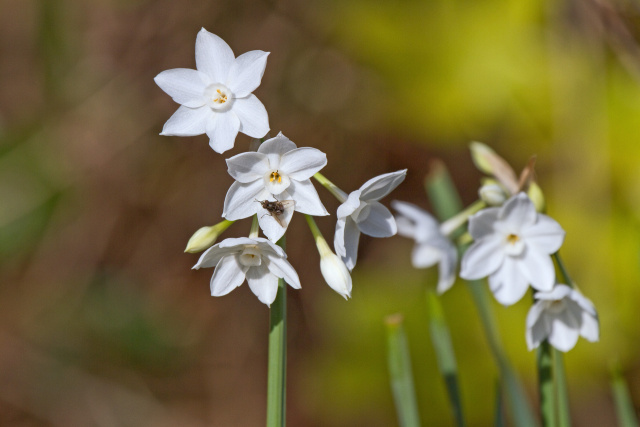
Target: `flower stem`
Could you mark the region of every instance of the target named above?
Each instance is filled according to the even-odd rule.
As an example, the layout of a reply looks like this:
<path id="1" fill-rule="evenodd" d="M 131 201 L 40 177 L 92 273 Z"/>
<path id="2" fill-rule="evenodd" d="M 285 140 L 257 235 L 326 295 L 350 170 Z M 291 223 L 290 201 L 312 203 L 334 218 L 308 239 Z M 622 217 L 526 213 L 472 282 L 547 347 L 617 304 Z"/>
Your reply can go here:
<path id="1" fill-rule="evenodd" d="M 487 206 L 485 202 L 481 200 L 478 200 L 472 204 L 464 210 L 442 223 L 440 227 L 441 232 L 447 236 L 451 236 L 455 230 L 456 230 L 467 222 L 469 217 Z"/>
<path id="2" fill-rule="evenodd" d="M 403 319 L 401 315 L 397 314 L 386 317 L 385 321 L 387 332 L 388 363 L 391 380 L 392 390 L 397 414 L 400 427 L 420 427 L 420 420 L 414 386 L 408 345 L 406 336 L 403 326 Z"/>
<path id="3" fill-rule="evenodd" d="M 348 195 L 325 177 L 318 172 L 313 177 L 330 192 L 342 203 L 346 202 Z"/>
<path id="4" fill-rule="evenodd" d="M 557 252 L 552 255 L 552 256 L 555 260 L 559 270 L 564 279 L 564 283 L 571 288 L 575 288 L 575 285 L 571 279 L 558 252 Z"/>
<path id="5" fill-rule="evenodd" d="M 569 404 L 565 371 L 563 358 L 564 356 L 562 352 L 554 348 L 553 351 L 553 362 L 554 384 L 556 391 L 558 422 L 559 427 L 571 427 L 571 422 L 569 408 Z"/>
<path id="6" fill-rule="evenodd" d="M 279 279 L 278 286 L 278 290 L 276 298 L 270 307 L 270 322 L 268 356 L 267 412 L 267 427 L 284 427 L 286 424 L 286 317 L 286 285 L 284 279 Z M 285 249 L 285 236 L 278 241 L 279 246 Z M 257 223 L 256 216 L 253 223 Z"/>
<path id="7" fill-rule="evenodd" d="M 332 252 L 328 244 L 322 235 L 315 221 L 311 215 L 304 214 L 309 226 L 321 257 L 327 255 Z"/>
<path id="8" fill-rule="evenodd" d="M 249 235 L 249 238 L 254 238 L 258 237 L 259 233 L 259 225 L 258 218 L 257 214 L 253 216 L 253 219 Z"/>
<path id="9" fill-rule="evenodd" d="M 556 427 L 556 405 L 553 369 L 553 364 L 552 347 L 545 339 L 540 345 L 537 352 L 538 385 L 540 411 L 543 427 Z"/>

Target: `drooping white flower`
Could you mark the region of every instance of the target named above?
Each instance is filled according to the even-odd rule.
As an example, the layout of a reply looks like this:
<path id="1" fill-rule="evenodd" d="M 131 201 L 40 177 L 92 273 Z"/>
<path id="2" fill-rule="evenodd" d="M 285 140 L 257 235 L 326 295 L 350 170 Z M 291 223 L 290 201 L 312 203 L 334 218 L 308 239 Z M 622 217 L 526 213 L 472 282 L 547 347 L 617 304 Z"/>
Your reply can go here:
<path id="1" fill-rule="evenodd" d="M 301 286 L 298 275 L 295 270 L 286 259 L 287 257 L 283 249 L 266 239 L 258 237 L 254 238 L 229 238 L 213 246 L 202 254 L 194 269 L 215 267 L 211 282 L 211 296 L 223 296 L 240 286 L 246 279 L 252 292 L 258 297 L 260 301 L 269 306 L 275 299 L 278 288 L 278 278 L 283 278 L 292 287 L 298 290 Z"/>
<path id="2" fill-rule="evenodd" d="M 582 336 L 590 342 L 599 341 L 599 324 L 597 314 L 593 303 L 577 291 L 563 284 L 558 284 L 549 292 L 538 292 L 533 295 L 538 301 L 530 308 L 526 321 L 526 339 L 529 350 L 537 348 L 545 338 L 557 349 L 564 352 L 571 350 L 577 342 L 578 338 Z"/>
<path id="3" fill-rule="evenodd" d="M 378 201 L 390 193 L 406 178 L 407 169 L 378 176 L 369 180 L 357 190 L 350 193 L 346 199 L 339 207 L 337 211 L 338 218 L 334 238 L 334 245 L 336 252 L 342 259 L 347 267 L 352 270 L 356 264 L 359 239 L 361 233 L 377 238 L 390 237 L 396 234 L 397 228 L 394 218 L 390 211 Z"/>
<path id="4" fill-rule="evenodd" d="M 238 131 L 255 138 L 263 137 L 269 130 L 268 117 L 265 107 L 252 93 L 260 84 L 264 71 L 269 53 L 257 50 L 248 52 L 235 58 L 233 51 L 225 41 L 202 28 L 196 38 L 196 70 L 180 68 L 163 71 L 154 78 L 155 82 L 181 106 L 165 124 L 160 135 L 193 136 L 205 133 L 210 137 L 210 146 L 219 154 L 232 148 Z"/>
<path id="5" fill-rule="evenodd" d="M 266 141 L 260 146 L 257 152 L 248 152 L 239 154 L 227 160 L 228 172 L 237 181 L 232 184 L 225 197 L 223 216 L 229 220 L 237 220 L 258 214 L 259 224 L 265 235 L 272 241 L 277 241 L 285 232 L 292 214 L 294 210 L 306 214 L 315 216 L 328 214 L 309 178 L 325 166 L 327 162 L 325 154 L 314 148 L 307 147 L 299 148 L 280 132 L 276 137 Z M 293 201 L 282 206 L 283 210 L 282 214 L 277 214 L 263 207 L 264 201 L 276 202 Z"/>
<path id="6" fill-rule="evenodd" d="M 438 263 L 438 279 L 437 290 L 440 295 L 451 288 L 456 278 L 455 272 L 458 260 L 458 254 L 455 246 L 442 230 L 437 220 L 424 210 L 410 203 L 399 201 L 392 201 L 392 206 L 398 213 L 396 219 L 398 230 L 398 234 L 415 240 L 415 245 L 412 254 L 412 263 L 415 268 L 428 268 Z"/>
<path id="7" fill-rule="evenodd" d="M 463 256 L 460 276 L 465 279 L 472 280 L 489 276 L 489 285 L 496 299 L 503 305 L 512 305 L 523 297 L 530 285 L 538 291 L 551 291 L 555 282 L 555 270 L 550 255 L 557 251 L 563 243 L 565 232 L 555 220 L 543 214 L 538 214 L 532 202 L 526 194 L 520 193 L 510 198 L 502 207 L 483 209 L 469 218 L 469 231 L 474 241 Z"/>

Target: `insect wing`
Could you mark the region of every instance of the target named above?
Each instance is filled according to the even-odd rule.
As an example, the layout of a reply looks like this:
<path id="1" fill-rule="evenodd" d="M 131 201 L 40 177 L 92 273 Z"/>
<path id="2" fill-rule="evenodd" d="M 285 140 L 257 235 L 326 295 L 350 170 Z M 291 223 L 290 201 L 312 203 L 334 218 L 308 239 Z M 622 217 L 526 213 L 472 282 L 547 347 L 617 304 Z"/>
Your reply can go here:
<path id="1" fill-rule="evenodd" d="M 284 200 L 279 202 L 283 210 L 285 210 L 291 208 L 295 205 L 295 201 L 293 200 Z"/>

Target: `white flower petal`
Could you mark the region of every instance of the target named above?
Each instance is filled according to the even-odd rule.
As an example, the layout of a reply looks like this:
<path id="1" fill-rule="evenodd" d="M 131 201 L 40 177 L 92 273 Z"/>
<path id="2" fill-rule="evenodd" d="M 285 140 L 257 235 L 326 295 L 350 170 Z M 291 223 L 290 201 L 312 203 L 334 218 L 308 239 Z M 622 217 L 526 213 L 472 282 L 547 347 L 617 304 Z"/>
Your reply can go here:
<path id="1" fill-rule="evenodd" d="M 255 95 L 251 94 L 244 98 L 235 99 L 233 105 L 232 109 L 240 121 L 240 132 L 241 132 L 253 138 L 261 138 L 265 136 L 269 130 L 269 126 L 268 113 L 262 103 Z"/>
<path id="2" fill-rule="evenodd" d="M 192 108 L 202 107 L 205 104 L 204 93 L 205 88 L 208 84 L 208 77 L 202 73 L 196 70 L 179 68 L 164 71 L 158 74 L 154 79 L 157 85 L 165 92 L 171 96 L 174 101 L 187 107 Z"/>
<path id="3" fill-rule="evenodd" d="M 469 232 L 474 240 L 479 240 L 496 232 L 494 225 L 498 220 L 500 208 L 485 208 L 473 215 L 469 219 Z"/>
<path id="4" fill-rule="evenodd" d="M 565 232 L 558 222 L 547 216 L 542 214 L 538 214 L 536 223 L 522 230 L 521 235 L 525 238 L 527 242 L 536 246 L 538 250 L 547 254 L 552 254 L 559 250 L 564 240 Z"/>
<path id="5" fill-rule="evenodd" d="M 210 108 L 206 106 L 195 108 L 180 106 L 164 125 L 163 129 L 160 135 L 173 136 L 195 136 L 205 133 L 208 121 L 213 120 L 213 114 Z"/>
<path id="6" fill-rule="evenodd" d="M 534 204 L 525 193 L 520 193 L 512 197 L 500 208 L 499 218 L 504 222 L 517 229 L 521 229 L 522 227 L 532 225 L 536 222 L 537 214 Z"/>
<path id="7" fill-rule="evenodd" d="M 224 247 L 219 243 L 207 249 L 200 257 L 197 263 L 192 267 L 193 269 L 208 268 L 215 267 L 221 258 L 233 252 L 240 252 L 236 245 Z"/>
<path id="8" fill-rule="evenodd" d="M 293 179 L 299 181 L 306 180 L 310 178 L 327 164 L 326 154 L 317 149 L 309 147 L 303 147 L 289 151 L 282 155 L 279 168 Z"/>
<path id="9" fill-rule="evenodd" d="M 518 266 L 521 273 L 532 287 L 543 292 L 552 290 L 555 283 L 555 269 L 551 258 L 546 254 L 537 251 L 530 247 L 527 247 L 522 257 L 516 258 L 506 257 L 512 259 Z"/>
<path id="10" fill-rule="evenodd" d="M 508 306 L 513 304 L 520 300 L 526 293 L 529 287 L 527 281 L 521 273 L 516 262 L 509 257 L 505 257 L 501 267 L 495 272 L 489 276 L 489 282 L 490 288 L 494 295 L 497 301 L 503 305 Z"/>
<path id="11" fill-rule="evenodd" d="M 599 323 L 597 317 L 593 316 L 585 310 L 582 314 L 581 323 L 581 327 L 579 331 L 580 335 L 586 339 L 591 342 L 595 342 L 599 340 Z"/>
<path id="12" fill-rule="evenodd" d="M 258 210 L 257 214 L 260 227 L 267 238 L 273 242 L 277 242 L 285 233 L 288 227 L 290 221 L 293 215 L 295 204 L 290 207 L 285 209 L 284 212 L 276 217 L 267 210 L 261 207 Z"/>
<path id="13" fill-rule="evenodd" d="M 396 220 L 399 234 L 405 237 L 411 238 L 419 242 L 426 242 L 441 234 L 440 231 L 440 226 L 437 220 L 427 212 L 417 206 L 410 203 L 394 200 L 391 205 L 400 215 Z"/>
<path id="14" fill-rule="evenodd" d="M 347 200 L 338 207 L 337 212 L 337 218 L 345 218 L 351 215 L 359 208 L 361 204 L 360 197 L 360 190 L 355 190 L 357 191 L 352 192 L 347 196 Z"/>
<path id="15" fill-rule="evenodd" d="M 505 258 L 501 240 L 494 235 L 490 235 L 473 243 L 467 250 L 462 258 L 460 276 L 465 279 L 470 280 L 483 278 L 495 272 L 502 264 Z"/>
<path id="16" fill-rule="evenodd" d="M 209 32 L 202 28 L 197 36 L 195 49 L 196 61 L 196 66 L 198 70 L 204 73 L 210 78 L 212 83 L 226 83 L 229 72 L 234 61 L 234 56 L 233 52 L 227 43 L 219 37 Z"/>
<path id="17" fill-rule="evenodd" d="M 296 144 L 294 143 L 280 132 L 277 136 L 266 141 L 259 146 L 258 152 L 263 153 L 269 155 L 277 155 L 277 157 L 280 157 L 286 153 L 297 148 Z"/>
<path id="18" fill-rule="evenodd" d="M 265 191 L 263 183 L 259 181 L 244 184 L 236 181 L 230 187 L 225 197 L 223 212 L 223 217 L 231 221 L 249 217 L 257 213 L 260 206 L 259 200 L 263 200 L 269 197 L 269 194 Z"/>
<path id="19" fill-rule="evenodd" d="M 224 257 L 219 261 L 213 274 L 210 285 L 212 296 L 222 296 L 227 294 L 242 284 L 245 278 L 245 274 L 236 254 L 232 254 Z"/>
<path id="20" fill-rule="evenodd" d="M 280 257 L 272 257 L 268 257 L 269 263 L 267 264 L 270 271 L 276 276 L 285 280 L 292 288 L 297 289 L 301 288 L 300 280 L 297 273 L 291 264 L 286 260 Z"/>
<path id="21" fill-rule="evenodd" d="M 560 300 L 571 294 L 572 291 L 571 288 L 564 284 L 556 284 L 551 291 L 543 292 L 537 292 L 534 294 L 534 298 L 540 300 L 549 300 L 553 301 L 556 300 Z"/>
<path id="22" fill-rule="evenodd" d="M 217 113 L 214 115 L 214 119 L 207 122 L 206 132 L 210 139 L 209 145 L 217 152 L 222 153 L 232 148 L 233 148 L 240 126 L 240 122 L 237 116 L 231 111 L 221 113 Z"/>
<path id="23" fill-rule="evenodd" d="M 397 233 L 397 228 L 395 220 L 393 216 L 389 210 L 379 202 L 369 202 L 370 209 L 369 213 L 364 221 L 357 222 L 358 227 L 362 233 L 366 234 L 373 237 L 380 238 L 391 237 Z"/>
<path id="24" fill-rule="evenodd" d="M 237 98 L 241 98 L 245 97 L 251 93 L 260 85 L 264 72 L 269 52 L 255 50 L 243 54 L 237 57 L 233 62 L 227 80 L 227 85 Z"/>
<path id="25" fill-rule="evenodd" d="M 438 266 L 438 270 L 439 278 L 437 286 L 437 290 L 438 294 L 442 294 L 451 288 L 455 282 L 456 278 L 457 254 L 456 248 L 451 245 L 449 249 L 441 256 Z"/>
<path id="26" fill-rule="evenodd" d="M 440 249 L 435 247 L 428 243 L 423 243 L 417 242 L 412 251 L 412 264 L 414 267 L 419 269 L 424 268 L 428 268 L 434 265 L 440 261 L 442 256 L 442 253 Z"/>
<path id="27" fill-rule="evenodd" d="M 226 160 L 228 168 L 228 173 L 237 181 L 243 183 L 247 183 L 262 179 L 265 174 L 269 171 L 269 166 L 267 158 L 264 154 L 255 152 L 246 152 L 234 156 Z"/>
<path id="28" fill-rule="evenodd" d="M 556 317 L 551 322 L 551 331 L 548 338 L 549 343 L 557 349 L 561 351 L 566 352 L 572 349 L 578 341 L 579 334 L 578 329 L 575 328 L 575 325 L 569 325 L 564 322 L 562 318 Z"/>
<path id="29" fill-rule="evenodd" d="M 302 213 L 314 216 L 320 216 L 329 215 L 329 214 L 323 205 L 313 185 L 310 180 L 306 180 L 302 181 L 292 181 L 287 191 L 292 199 L 295 201 L 295 210 Z"/>
<path id="30" fill-rule="evenodd" d="M 246 274 L 246 278 L 250 288 L 260 301 L 269 306 L 272 304 L 276 297 L 278 289 L 278 278 L 269 271 L 266 265 L 264 263 L 259 266 L 249 268 Z"/>
<path id="31" fill-rule="evenodd" d="M 399 184 L 403 182 L 406 176 L 407 169 L 385 174 L 372 178 L 360 187 L 361 193 L 361 200 L 368 202 L 378 201 L 379 200 L 387 195 L 396 188 Z"/>
<path id="32" fill-rule="evenodd" d="M 526 340 L 529 351 L 536 348 L 548 337 L 549 331 L 544 316 L 544 305 L 541 303 L 535 303 L 529 310 L 526 321 L 527 328 L 526 329 Z"/>
<path id="33" fill-rule="evenodd" d="M 341 258 L 349 270 L 353 270 L 357 261 L 357 257 L 360 234 L 360 231 L 351 217 L 346 217 L 337 221 L 334 239 L 334 249 L 336 250 L 336 254 Z"/>

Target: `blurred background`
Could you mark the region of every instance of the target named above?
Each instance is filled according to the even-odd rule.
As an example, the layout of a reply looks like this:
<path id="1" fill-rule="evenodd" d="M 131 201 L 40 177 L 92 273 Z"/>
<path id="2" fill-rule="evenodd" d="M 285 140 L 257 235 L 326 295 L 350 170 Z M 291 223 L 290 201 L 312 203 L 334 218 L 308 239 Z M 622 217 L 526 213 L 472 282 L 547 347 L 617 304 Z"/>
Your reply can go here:
<path id="1" fill-rule="evenodd" d="M 198 256 L 183 253 L 187 240 L 197 228 L 219 222 L 225 193 L 232 182 L 223 159 L 248 149 L 249 137 L 239 133 L 234 149 L 222 156 L 209 149 L 207 137 L 161 137 L 158 132 L 178 106 L 154 84 L 153 77 L 167 68 L 194 68 L 195 38 L 201 26 L 225 39 L 237 55 L 255 49 L 271 51 L 262 84 L 255 93 L 269 111 L 272 136 L 281 131 L 300 146 L 313 146 L 327 153 L 329 163 L 322 173 L 349 192 L 377 174 L 408 168 L 408 178 L 390 197 L 429 207 L 422 183 L 432 161 L 442 158 L 467 205 L 475 201 L 480 176 L 471 163 L 467 144 L 474 139 L 490 145 L 519 171 L 535 153 L 537 178 L 547 197 L 548 212 L 568 231 L 562 253 L 573 279 L 600 310 L 601 342 L 593 344 L 583 340 L 565 357 L 574 425 L 613 425 L 616 421 L 609 383 L 611 363 L 620 362 L 637 408 L 640 404 L 640 233 L 640 45 L 640 4 L 630 0 L 448 0 L 236 1 L 2 0 L 0 4 L 0 425 L 16 427 L 225 426 L 264 426 L 265 411 L 268 310 L 245 285 L 221 299 L 209 296 L 210 269 L 190 270 Z M 425 289 L 435 287 L 436 271 L 412 269 L 409 258 L 413 242 L 399 237 L 381 240 L 362 237 L 351 301 L 345 301 L 322 281 L 316 248 L 302 216 L 295 216 L 288 231 L 288 253 L 302 280 L 302 290 L 289 292 L 288 421 L 291 426 L 396 426 L 387 373 L 383 317 L 403 312 L 410 342 L 423 425 L 451 425 L 453 420 L 428 338 Z M 442 297 L 458 357 L 465 414 L 471 426 L 487 426 L 493 418 L 496 371 L 467 288 L 460 283 Z M 524 334 L 528 297 L 509 309 L 494 304 L 506 349 L 523 380 L 533 405 L 536 401 L 535 352 L 527 352 Z M 338 203 L 322 188 L 317 189 L 332 216 L 317 219 L 322 232 L 331 241 Z M 236 222 L 224 237 L 247 235 L 251 221 Z"/>

